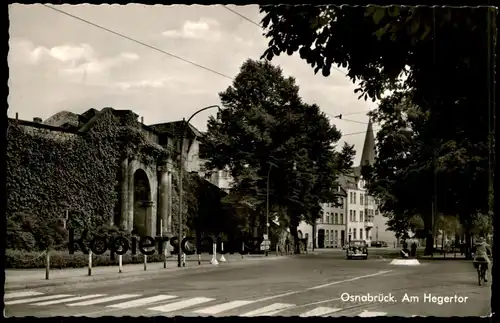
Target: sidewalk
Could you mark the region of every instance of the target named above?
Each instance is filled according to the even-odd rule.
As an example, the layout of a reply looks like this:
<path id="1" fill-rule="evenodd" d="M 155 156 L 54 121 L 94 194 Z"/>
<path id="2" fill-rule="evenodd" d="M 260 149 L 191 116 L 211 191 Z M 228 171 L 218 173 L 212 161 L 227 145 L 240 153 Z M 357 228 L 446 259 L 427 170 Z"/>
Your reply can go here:
<path id="1" fill-rule="evenodd" d="M 421 255 L 417 253 L 417 259 L 434 260 L 451 260 L 455 259 L 457 260 L 459 259 L 464 260 L 466 259 L 465 255 L 466 254 L 462 255 L 459 253 L 455 253 L 457 254 L 452 253 L 440 254 L 442 253 L 437 254 L 437 253 L 432 256 L 424 256 L 422 251 Z"/>
<path id="2" fill-rule="evenodd" d="M 5 290 L 23 289 L 27 289 L 68 284 L 92 282 L 103 280 L 112 280 L 146 276 L 150 277 L 164 274 L 166 272 L 173 272 L 191 270 L 218 266 L 210 264 L 213 255 L 205 254 L 201 254 L 201 265 L 198 265 L 198 260 L 197 255 L 186 256 L 186 267 L 177 267 L 177 255 L 172 256 L 167 259 L 167 264 L 165 269 L 163 262 L 147 263 L 147 271 L 144 270 L 144 264 L 128 264 L 122 266 L 122 273 L 119 273 L 118 265 L 114 266 L 101 266 L 92 268 L 92 276 L 88 276 L 88 267 L 78 268 L 54 269 L 50 270 L 49 275 L 49 280 L 45 280 L 45 269 L 6 269 L 5 282 Z M 263 255 L 244 255 L 243 257 L 239 254 L 228 254 L 224 255 L 226 262 L 219 262 L 220 256 L 218 253 L 219 267 L 227 266 L 233 264 L 249 261 L 264 261 L 284 259 L 288 257 L 284 256 L 276 257 L 276 254 L 270 254 L 267 258 Z"/>

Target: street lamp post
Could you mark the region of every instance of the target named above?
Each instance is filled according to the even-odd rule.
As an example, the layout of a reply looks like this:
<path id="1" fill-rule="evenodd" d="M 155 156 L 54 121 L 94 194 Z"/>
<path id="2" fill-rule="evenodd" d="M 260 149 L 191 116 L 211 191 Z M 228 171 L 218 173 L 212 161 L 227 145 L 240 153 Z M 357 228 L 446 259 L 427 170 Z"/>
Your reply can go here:
<path id="1" fill-rule="evenodd" d="M 275 165 L 269 162 L 270 167 L 269 167 L 267 179 L 266 201 L 266 231 L 267 239 L 269 239 L 269 225 L 270 227 L 269 218 L 269 208 L 270 188 L 270 176 L 272 168 Z M 266 245 L 265 256 L 268 256 L 268 252 L 267 247 Z"/>
<path id="2" fill-rule="evenodd" d="M 376 238 L 377 244 L 379 242 L 379 238 L 378 234 L 379 230 L 378 232 L 378 226 L 376 226 Z"/>
<path id="3" fill-rule="evenodd" d="M 183 165 L 184 145 L 185 126 L 186 124 L 185 119 L 183 118 L 181 127 L 180 146 L 179 169 L 179 203 L 178 226 L 178 267 L 182 266 L 181 246 L 182 236 L 182 220 L 183 198 L 183 171 L 184 163 Z M 189 123 L 194 116 L 201 112 L 212 108 L 216 108 L 221 109 L 218 105 L 213 105 L 201 109 L 192 114 L 190 118 L 186 121 L 189 126 Z"/>

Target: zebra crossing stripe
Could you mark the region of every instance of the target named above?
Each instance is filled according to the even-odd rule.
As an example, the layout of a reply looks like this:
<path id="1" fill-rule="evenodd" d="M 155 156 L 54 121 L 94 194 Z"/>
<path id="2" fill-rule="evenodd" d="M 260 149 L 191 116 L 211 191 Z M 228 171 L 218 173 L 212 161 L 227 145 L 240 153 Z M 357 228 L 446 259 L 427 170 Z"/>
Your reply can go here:
<path id="1" fill-rule="evenodd" d="M 88 295 L 63 299 L 50 301 L 31 304 L 29 305 L 38 306 L 45 306 L 57 304 L 70 302 L 83 300 L 91 298 L 95 298 L 99 297 L 106 296 L 106 294 L 94 294 L 92 295 Z"/>
<path id="2" fill-rule="evenodd" d="M 116 308 L 123 309 L 141 306 L 150 304 L 158 302 L 175 298 L 177 298 L 177 296 L 173 295 L 159 295 L 150 297 L 147 298 L 139 299 L 127 302 L 112 305 L 108 305 L 107 307 L 112 308 Z"/>
<path id="3" fill-rule="evenodd" d="M 255 302 L 253 301 L 237 300 L 229 302 L 221 304 L 220 304 L 206 308 L 195 311 L 195 313 L 212 315 L 216 314 L 243 306 L 253 303 Z"/>
<path id="4" fill-rule="evenodd" d="M 322 316 L 325 315 L 333 313 L 338 311 L 342 309 L 337 308 L 325 307 L 318 307 L 314 309 L 300 315 L 300 317 Z"/>
<path id="5" fill-rule="evenodd" d="M 205 303 L 214 300 L 213 298 L 197 297 L 177 302 L 171 303 L 164 305 L 151 308 L 148 308 L 148 310 L 163 312 L 171 312 L 193 306 Z"/>
<path id="6" fill-rule="evenodd" d="M 381 316 L 385 316 L 389 313 L 383 312 L 376 312 L 364 311 L 357 316 L 360 317 L 374 317 Z"/>
<path id="7" fill-rule="evenodd" d="M 25 291 L 21 292 L 15 292 L 5 293 L 4 295 L 4 299 L 18 298 L 23 297 L 35 296 L 39 295 L 43 295 L 43 293 L 34 291 Z"/>
<path id="8" fill-rule="evenodd" d="M 271 316 L 280 312 L 288 308 L 296 306 L 294 304 L 278 303 L 274 303 L 274 304 L 243 314 L 242 317 L 263 316 Z"/>
<path id="9" fill-rule="evenodd" d="M 59 295 L 54 295 L 39 297 L 31 298 L 27 299 L 23 299 L 5 302 L 5 305 L 9 305 L 22 304 L 31 303 L 41 301 L 51 300 L 59 298 L 63 298 L 72 296 L 74 295 L 61 294 L 57 294 Z"/>
<path id="10" fill-rule="evenodd" d="M 86 301 L 77 303 L 68 304 L 68 306 L 86 306 L 98 304 L 119 300 L 141 296 L 142 295 L 132 294 L 126 294 L 122 295 L 107 297 L 95 300 Z"/>

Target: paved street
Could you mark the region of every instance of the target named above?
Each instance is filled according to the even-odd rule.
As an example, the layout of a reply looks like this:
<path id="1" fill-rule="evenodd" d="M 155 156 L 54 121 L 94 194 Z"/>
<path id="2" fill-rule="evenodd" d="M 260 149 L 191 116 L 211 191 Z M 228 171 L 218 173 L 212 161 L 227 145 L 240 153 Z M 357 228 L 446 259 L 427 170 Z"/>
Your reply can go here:
<path id="1" fill-rule="evenodd" d="M 372 250 L 368 260 L 345 260 L 343 251 L 333 250 L 269 261 L 243 262 L 204 267 L 196 270 L 185 270 L 119 280 L 69 284 L 35 289 L 8 290 L 5 299 L 7 316 L 83 316 L 96 317 L 104 315 L 117 316 L 376 316 L 481 316 L 490 314 L 490 283 L 481 287 L 477 285 L 476 274 L 470 261 L 460 260 L 423 260 L 420 266 L 394 266 L 389 264 L 390 256 L 387 250 Z M 341 299 L 350 296 L 388 296 L 385 301 Z M 451 302 L 439 304 L 439 297 L 452 296 Z M 434 303 L 424 298 L 426 294 L 431 297 L 436 296 Z M 408 301 L 404 302 L 405 293 Z M 388 299 L 392 295 L 394 301 Z"/>

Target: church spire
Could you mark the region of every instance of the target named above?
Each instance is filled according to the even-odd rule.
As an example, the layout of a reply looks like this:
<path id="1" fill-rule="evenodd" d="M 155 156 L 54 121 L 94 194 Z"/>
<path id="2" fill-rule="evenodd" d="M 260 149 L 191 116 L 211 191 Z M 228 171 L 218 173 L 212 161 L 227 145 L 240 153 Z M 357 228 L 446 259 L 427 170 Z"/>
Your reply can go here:
<path id="1" fill-rule="evenodd" d="M 376 154 L 375 149 L 375 141 L 372 122 L 371 117 L 368 124 L 363 148 L 361 158 L 360 166 L 367 165 L 365 164 L 372 165 L 375 163 L 375 158 Z"/>

